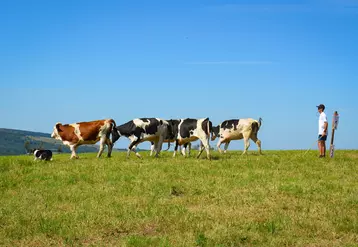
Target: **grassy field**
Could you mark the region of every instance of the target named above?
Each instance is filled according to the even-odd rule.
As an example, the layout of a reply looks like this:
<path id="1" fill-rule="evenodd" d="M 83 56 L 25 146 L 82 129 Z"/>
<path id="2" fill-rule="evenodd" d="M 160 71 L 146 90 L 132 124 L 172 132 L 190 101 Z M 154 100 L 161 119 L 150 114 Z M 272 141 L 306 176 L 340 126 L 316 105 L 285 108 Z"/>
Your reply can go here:
<path id="1" fill-rule="evenodd" d="M 266 151 L 264 156 L 259 156 L 254 153 L 242 157 L 239 152 L 232 151 L 223 156 L 214 151 L 214 160 L 178 157 L 173 159 L 170 152 L 163 152 L 160 158 L 148 157 L 149 152 L 142 152 L 144 159 L 140 160 L 133 155 L 127 160 L 124 153 L 115 152 L 112 158 L 95 159 L 95 154 L 80 154 L 80 160 L 69 160 L 69 154 L 56 155 L 52 162 L 33 161 L 31 156 L 14 156 L 0 157 L 0 246 L 7 246 L 167 246 L 358 246 L 358 151 L 337 151 L 334 159 L 317 159 L 317 152 L 312 151 L 303 156 L 304 151 Z"/>

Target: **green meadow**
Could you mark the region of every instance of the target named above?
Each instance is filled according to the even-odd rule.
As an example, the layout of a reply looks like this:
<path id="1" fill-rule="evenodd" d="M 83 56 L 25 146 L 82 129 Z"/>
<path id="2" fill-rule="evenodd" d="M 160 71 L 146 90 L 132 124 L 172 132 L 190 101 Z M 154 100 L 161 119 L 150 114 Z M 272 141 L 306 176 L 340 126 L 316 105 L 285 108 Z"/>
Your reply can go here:
<path id="1" fill-rule="evenodd" d="M 358 151 L 337 150 L 334 158 L 318 159 L 318 151 L 266 151 L 262 157 L 253 152 L 241 157 L 241 151 L 232 151 L 224 155 L 214 152 L 212 161 L 203 158 L 195 159 L 195 151 L 188 159 L 181 156 L 171 158 L 172 152 L 162 152 L 159 158 L 149 157 L 149 152 L 140 152 L 144 159 L 138 159 L 133 154 L 126 160 L 125 153 L 117 152 L 110 158 L 96 158 L 94 153 L 80 154 L 79 160 L 69 160 L 69 154 L 54 155 L 52 162 L 34 161 L 32 156 L 0 156 L 0 246 L 189 246 L 358 246 Z"/>

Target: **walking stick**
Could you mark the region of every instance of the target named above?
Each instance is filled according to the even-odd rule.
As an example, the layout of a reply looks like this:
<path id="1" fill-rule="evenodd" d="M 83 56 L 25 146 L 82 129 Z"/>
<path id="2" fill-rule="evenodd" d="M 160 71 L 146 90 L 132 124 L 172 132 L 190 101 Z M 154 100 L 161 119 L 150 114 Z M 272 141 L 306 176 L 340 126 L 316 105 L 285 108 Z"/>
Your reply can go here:
<path id="1" fill-rule="evenodd" d="M 334 154 L 334 148 L 335 150 L 334 143 L 334 138 L 335 130 L 337 130 L 339 118 L 338 112 L 336 110 L 333 115 L 332 124 L 332 133 L 330 147 L 330 157 L 333 158 Z"/>

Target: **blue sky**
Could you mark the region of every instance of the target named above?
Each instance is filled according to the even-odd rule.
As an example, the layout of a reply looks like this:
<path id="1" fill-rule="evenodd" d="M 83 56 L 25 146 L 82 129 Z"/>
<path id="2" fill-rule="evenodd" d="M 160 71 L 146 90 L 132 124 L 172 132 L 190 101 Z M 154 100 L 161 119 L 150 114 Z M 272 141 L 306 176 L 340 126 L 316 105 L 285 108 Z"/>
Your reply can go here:
<path id="1" fill-rule="evenodd" d="M 324 102 L 330 125 L 334 110 L 339 111 L 341 117 L 339 129 L 336 133 L 336 148 L 356 150 L 358 137 L 357 124 L 358 94 L 358 0 L 255 1 L 246 1 L 154 1 L 33 1 L 5 0 L 0 2 L 0 127 L 20 129 L 50 133 L 56 122 L 68 123 L 106 118 L 113 118 L 118 125 L 138 117 L 185 118 L 210 117 L 215 125 L 226 119 L 251 117 L 256 118 L 262 117 L 264 121 L 259 134 L 264 149 L 307 149 L 312 147 L 318 133 L 316 105 Z M 243 149 L 243 141 L 230 144 L 232 149 Z M 116 146 L 123 147 L 128 144 L 128 140 L 120 140 Z M 141 148 L 148 148 L 150 144 L 142 144 Z"/>

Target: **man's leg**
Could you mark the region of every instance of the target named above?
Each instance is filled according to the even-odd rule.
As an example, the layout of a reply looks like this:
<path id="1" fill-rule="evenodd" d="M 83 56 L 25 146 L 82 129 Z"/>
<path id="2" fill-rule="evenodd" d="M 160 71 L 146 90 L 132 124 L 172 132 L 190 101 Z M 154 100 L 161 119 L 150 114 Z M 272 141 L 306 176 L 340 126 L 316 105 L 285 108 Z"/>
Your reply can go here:
<path id="1" fill-rule="evenodd" d="M 323 144 L 321 140 L 318 141 L 319 145 L 319 156 L 322 157 L 323 155 Z"/>
<path id="2" fill-rule="evenodd" d="M 318 138 L 318 143 L 319 157 L 322 157 L 322 144 L 321 135 L 319 135 Z"/>
<path id="3" fill-rule="evenodd" d="M 326 151 L 326 143 L 325 145 L 326 136 L 323 136 L 319 135 L 318 142 L 318 146 L 320 154 L 320 157 L 325 157 Z"/>

